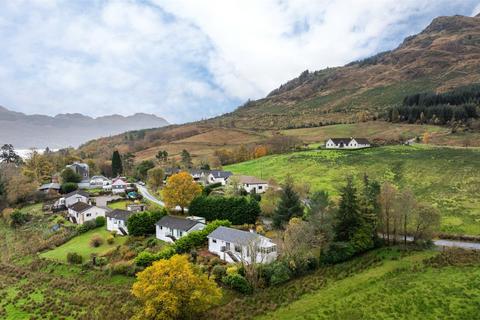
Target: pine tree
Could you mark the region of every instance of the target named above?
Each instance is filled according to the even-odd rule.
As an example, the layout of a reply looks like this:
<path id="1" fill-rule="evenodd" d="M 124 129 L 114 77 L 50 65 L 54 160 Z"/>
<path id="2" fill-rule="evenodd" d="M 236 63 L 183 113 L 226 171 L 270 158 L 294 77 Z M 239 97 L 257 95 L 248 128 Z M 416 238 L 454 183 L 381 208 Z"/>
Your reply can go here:
<path id="1" fill-rule="evenodd" d="M 343 241 L 347 242 L 350 241 L 358 229 L 362 227 L 363 221 L 356 193 L 356 189 L 353 183 L 352 177 L 348 177 L 346 186 L 341 189 L 341 198 L 337 215 L 337 222 L 335 228 L 336 241 Z"/>
<path id="2" fill-rule="evenodd" d="M 287 177 L 285 184 L 283 187 L 281 197 L 273 216 L 273 223 L 275 227 L 280 228 L 284 226 L 292 217 L 299 216 L 303 216 L 303 208 L 300 201 L 299 195 L 295 191 L 293 182 L 291 178 Z"/>
<path id="3" fill-rule="evenodd" d="M 112 176 L 115 177 L 116 177 L 122 174 L 123 172 L 123 168 L 121 158 L 119 152 L 116 150 L 115 150 L 112 155 Z"/>

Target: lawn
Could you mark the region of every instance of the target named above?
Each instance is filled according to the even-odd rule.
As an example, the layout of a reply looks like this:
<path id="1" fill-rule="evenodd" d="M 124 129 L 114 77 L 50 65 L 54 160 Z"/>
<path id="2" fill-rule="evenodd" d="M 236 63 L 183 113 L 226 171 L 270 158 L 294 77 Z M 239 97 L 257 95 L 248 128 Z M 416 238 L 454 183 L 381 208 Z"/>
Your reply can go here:
<path id="1" fill-rule="evenodd" d="M 135 202 L 128 200 L 120 200 L 122 201 L 113 202 L 108 204 L 108 207 L 112 209 L 119 209 L 126 210 L 127 205 Z"/>
<path id="2" fill-rule="evenodd" d="M 333 283 L 314 293 L 305 295 L 300 299 L 269 314 L 258 318 L 263 320 L 272 319 L 424 319 L 477 319 L 480 306 L 480 265 L 468 266 L 451 266 L 439 268 L 426 267 L 417 263 L 423 254 L 419 254 L 395 261 L 388 261 L 382 265 Z"/>
<path id="3" fill-rule="evenodd" d="M 75 237 L 66 243 L 52 250 L 40 254 L 41 257 L 65 263 L 68 252 L 75 252 L 83 256 L 84 261 L 88 261 L 93 253 L 100 255 L 108 251 L 125 242 L 127 238 L 123 237 L 117 236 L 113 244 L 107 244 L 106 239 L 110 236 L 110 232 L 102 227 L 87 232 Z M 90 239 L 95 235 L 100 235 L 103 240 L 103 244 L 96 248 L 90 246 Z"/>
<path id="4" fill-rule="evenodd" d="M 345 177 L 352 174 L 359 183 L 366 172 L 371 178 L 383 180 L 386 175 L 397 167 L 403 168 L 403 185 L 412 188 L 418 199 L 436 206 L 442 212 L 442 224 L 441 231 L 448 233 L 480 235 L 480 166 L 480 148 L 452 148 L 417 145 L 415 146 L 395 146 L 381 147 L 362 150 L 329 150 L 309 151 L 278 155 L 274 155 L 224 167 L 237 174 L 247 174 L 266 179 L 273 178 L 281 182 L 290 174 L 297 182 L 308 183 L 312 190 L 326 190 L 334 197 L 338 196 L 338 190 L 345 182 Z"/>

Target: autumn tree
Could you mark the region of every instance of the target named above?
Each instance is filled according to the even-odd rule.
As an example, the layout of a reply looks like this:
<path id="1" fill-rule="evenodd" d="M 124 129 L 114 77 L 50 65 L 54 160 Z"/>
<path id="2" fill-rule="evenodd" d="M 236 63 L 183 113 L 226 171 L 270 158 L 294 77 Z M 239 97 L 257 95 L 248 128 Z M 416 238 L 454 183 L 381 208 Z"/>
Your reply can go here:
<path id="1" fill-rule="evenodd" d="M 395 204 L 397 189 L 393 184 L 389 182 L 385 182 L 381 187 L 379 198 L 379 202 L 381 210 L 380 213 L 381 218 L 380 220 L 382 228 L 383 237 L 386 238 L 387 243 L 390 243 L 392 222 L 394 215 Z"/>
<path id="2" fill-rule="evenodd" d="M 272 216 L 274 213 L 280 199 L 281 193 L 277 188 L 273 187 L 269 187 L 266 191 L 266 192 L 262 194 L 260 205 L 263 215 L 268 216 Z"/>
<path id="3" fill-rule="evenodd" d="M 254 158 L 259 158 L 267 155 L 268 154 L 268 150 L 266 146 L 263 145 L 259 145 L 254 148 Z"/>
<path id="4" fill-rule="evenodd" d="M 186 207 L 190 204 L 193 199 L 201 194 L 201 187 L 195 182 L 190 174 L 186 172 L 180 172 L 169 177 L 167 181 L 166 185 L 162 191 L 163 200 L 168 208 L 172 209 L 176 207 L 176 206 L 180 206 L 183 214 Z"/>
<path id="5" fill-rule="evenodd" d="M 429 205 L 425 204 L 419 204 L 413 212 L 412 219 L 413 233 L 414 241 L 423 240 L 431 240 L 435 232 L 439 229 L 440 225 L 441 217 L 439 211 L 435 208 Z"/>
<path id="6" fill-rule="evenodd" d="M 50 181 L 51 177 L 55 170 L 52 164 L 46 156 L 40 154 L 36 151 L 33 151 L 30 156 L 25 162 L 22 173 L 31 181 L 38 183 L 44 183 Z"/>
<path id="7" fill-rule="evenodd" d="M 209 279 L 206 275 L 189 262 L 186 256 L 176 255 L 169 259 L 157 261 L 143 271 L 137 274 L 137 279 L 132 288 L 133 295 L 141 302 L 142 306 L 133 318 L 139 320 L 178 319 L 196 319 L 204 312 L 221 301 L 221 291 L 217 286 L 213 279 Z"/>
<path id="8" fill-rule="evenodd" d="M 422 141 L 424 144 L 428 144 L 430 141 L 430 137 L 431 137 L 429 132 L 426 132 L 423 134 Z"/>
<path id="9" fill-rule="evenodd" d="M 163 184 L 164 177 L 164 173 L 163 169 L 159 167 L 154 167 L 156 168 L 149 169 L 147 172 L 147 184 L 155 191 L 157 191 Z"/>
<path id="10" fill-rule="evenodd" d="M 401 220 L 402 229 L 402 233 L 404 238 L 404 245 L 406 246 L 407 242 L 408 228 L 412 221 L 412 217 L 415 210 L 416 210 L 417 204 L 415 197 L 413 193 L 410 189 L 406 189 L 401 191 L 397 196 L 395 210 L 397 214 Z"/>

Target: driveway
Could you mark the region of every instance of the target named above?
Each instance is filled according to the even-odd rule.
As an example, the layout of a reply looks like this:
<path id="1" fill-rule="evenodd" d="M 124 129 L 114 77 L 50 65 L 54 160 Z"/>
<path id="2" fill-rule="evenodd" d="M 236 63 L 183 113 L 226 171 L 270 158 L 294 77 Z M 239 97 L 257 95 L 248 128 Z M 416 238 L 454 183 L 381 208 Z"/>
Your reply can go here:
<path id="1" fill-rule="evenodd" d="M 107 202 L 115 200 L 121 199 L 123 198 L 117 195 L 109 195 L 107 196 L 99 196 L 95 198 L 96 206 L 101 207 L 107 207 Z"/>
<path id="2" fill-rule="evenodd" d="M 146 199 L 161 206 L 165 206 L 163 201 L 162 201 L 158 199 L 150 193 L 146 187 L 139 184 L 136 184 L 136 186 L 140 194 Z"/>

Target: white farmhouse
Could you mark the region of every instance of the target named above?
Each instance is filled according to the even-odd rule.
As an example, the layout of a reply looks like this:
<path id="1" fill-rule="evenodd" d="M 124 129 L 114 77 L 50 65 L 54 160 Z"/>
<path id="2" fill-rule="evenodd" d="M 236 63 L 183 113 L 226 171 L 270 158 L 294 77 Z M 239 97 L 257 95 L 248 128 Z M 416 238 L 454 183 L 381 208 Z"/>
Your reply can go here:
<path id="1" fill-rule="evenodd" d="M 362 138 L 356 138 L 350 137 L 352 138 L 332 138 L 326 141 L 325 146 L 328 149 L 355 149 L 366 148 L 371 147 L 371 146 L 370 142 L 366 139 Z"/>
<path id="2" fill-rule="evenodd" d="M 247 264 L 254 263 L 269 263 L 277 259 L 277 246 L 268 238 L 253 232 L 249 232 L 221 226 L 208 235 L 208 245 L 209 251 L 217 255 L 223 260 L 230 263 L 235 263 L 239 262 Z"/>
<path id="3" fill-rule="evenodd" d="M 111 184 L 111 181 L 107 178 L 103 176 L 92 176 L 90 180 L 90 186 L 93 187 L 103 187 L 104 183 L 107 182 L 107 183 L 110 182 Z"/>
<path id="4" fill-rule="evenodd" d="M 185 218 L 181 217 L 169 216 L 165 216 L 156 223 L 156 238 L 166 242 L 170 242 L 171 243 L 193 231 L 201 230 L 205 228 L 205 220 L 201 218 L 195 217 L 189 217 Z"/>
<path id="5" fill-rule="evenodd" d="M 126 193 L 127 187 L 128 187 L 128 183 L 122 178 L 117 178 L 113 180 L 111 189 L 113 194 L 117 194 Z"/>
<path id="6" fill-rule="evenodd" d="M 249 193 L 253 192 L 258 194 L 260 193 L 264 193 L 268 188 L 268 182 L 257 178 L 252 176 L 245 176 L 241 175 L 243 176 L 238 176 L 238 180 L 240 185 L 243 189 Z"/>
<path id="7" fill-rule="evenodd" d="M 78 202 L 82 202 L 88 204 L 89 202 L 89 194 L 81 190 L 77 190 L 72 192 L 65 195 L 65 196 L 60 199 L 60 202 L 66 206 L 67 208 Z"/>
<path id="8" fill-rule="evenodd" d="M 114 210 L 106 213 L 107 226 L 107 230 L 116 232 L 117 234 L 124 235 L 128 235 L 128 231 L 127 224 L 128 218 L 136 213 L 136 212 L 129 211 L 127 210 L 116 209 Z"/>
<path id="9" fill-rule="evenodd" d="M 210 171 L 207 177 L 207 184 L 211 184 L 220 183 L 224 186 L 227 182 L 229 178 L 229 177 L 233 175 L 233 173 L 229 171 L 225 171 L 214 170 Z"/>
<path id="10" fill-rule="evenodd" d="M 77 202 L 68 208 L 68 219 L 72 222 L 78 224 L 83 224 L 88 221 L 94 220 L 98 217 L 105 217 L 106 209 L 101 208 L 94 206 L 88 204 L 83 202 Z"/>

